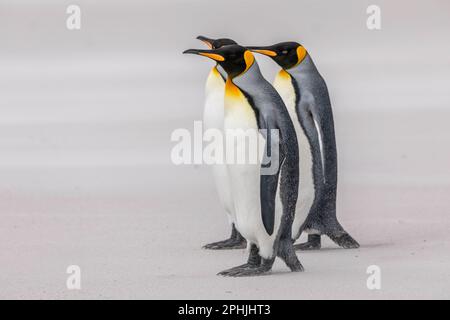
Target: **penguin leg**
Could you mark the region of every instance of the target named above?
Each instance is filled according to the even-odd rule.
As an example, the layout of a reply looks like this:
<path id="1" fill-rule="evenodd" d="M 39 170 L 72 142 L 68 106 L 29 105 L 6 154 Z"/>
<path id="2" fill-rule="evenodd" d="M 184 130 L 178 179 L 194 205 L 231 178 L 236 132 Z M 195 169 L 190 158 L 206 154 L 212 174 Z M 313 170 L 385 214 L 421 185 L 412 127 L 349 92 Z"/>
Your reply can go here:
<path id="1" fill-rule="evenodd" d="M 331 238 L 330 239 L 341 247 L 346 249 L 350 249 L 359 248 L 360 246 L 358 242 L 349 235 L 346 231 L 343 230 L 335 233 L 327 233 L 327 236 Z"/>
<path id="2" fill-rule="evenodd" d="M 304 243 L 299 243 L 301 244 L 294 245 L 294 249 L 297 250 L 305 251 L 310 250 L 320 250 L 321 248 L 321 235 L 319 234 L 311 234 L 309 235 L 308 236 L 308 241 Z"/>
<path id="3" fill-rule="evenodd" d="M 234 224 L 232 224 L 232 232 L 230 238 L 226 240 L 221 241 L 208 244 L 204 246 L 203 245 L 203 249 L 217 250 L 236 249 L 241 249 L 246 248 L 246 241 L 239 232 L 236 228 Z"/>
<path id="4" fill-rule="evenodd" d="M 297 272 L 304 271 L 304 269 L 298 258 L 295 253 L 294 247 L 292 241 L 289 239 L 280 239 L 280 242 L 278 252 L 278 257 L 280 257 L 286 264 L 290 269 L 293 272 Z"/>
<path id="5" fill-rule="evenodd" d="M 219 275 L 233 277 L 254 276 L 261 275 L 270 271 L 274 262 L 275 258 L 269 259 L 264 259 L 259 256 L 259 250 L 255 244 L 251 244 L 249 257 L 247 263 L 242 265 L 225 270 L 217 274 Z"/>

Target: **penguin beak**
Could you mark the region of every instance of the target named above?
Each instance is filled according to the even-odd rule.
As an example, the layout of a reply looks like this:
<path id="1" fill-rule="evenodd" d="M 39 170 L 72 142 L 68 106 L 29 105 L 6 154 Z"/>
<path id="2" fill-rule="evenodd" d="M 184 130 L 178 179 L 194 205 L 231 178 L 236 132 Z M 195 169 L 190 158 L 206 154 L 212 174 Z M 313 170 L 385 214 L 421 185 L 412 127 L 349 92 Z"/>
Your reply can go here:
<path id="1" fill-rule="evenodd" d="M 258 53 L 271 57 L 273 57 L 277 56 L 277 53 L 270 48 L 272 47 L 264 47 L 248 46 L 247 48 L 252 51 Z"/>
<path id="2" fill-rule="evenodd" d="M 209 38 L 206 37 L 201 35 L 196 38 L 197 39 L 203 42 L 211 49 L 213 48 L 213 42 L 216 40 Z"/>
<path id="3" fill-rule="evenodd" d="M 201 55 L 209 58 L 218 62 L 226 61 L 225 60 L 225 58 L 221 55 L 217 53 L 213 50 L 206 50 L 192 49 L 188 49 L 183 52 L 183 54 L 192 54 Z"/>

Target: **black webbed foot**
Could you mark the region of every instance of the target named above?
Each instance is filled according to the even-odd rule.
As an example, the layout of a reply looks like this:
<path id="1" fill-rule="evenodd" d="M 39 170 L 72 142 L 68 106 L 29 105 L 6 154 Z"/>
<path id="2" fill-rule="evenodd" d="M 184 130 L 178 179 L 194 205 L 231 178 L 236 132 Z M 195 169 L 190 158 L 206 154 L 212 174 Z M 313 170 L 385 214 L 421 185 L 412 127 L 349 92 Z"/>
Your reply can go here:
<path id="1" fill-rule="evenodd" d="M 226 240 L 212 243 L 203 246 L 203 249 L 216 250 L 240 249 L 242 249 L 246 248 L 246 243 L 245 239 L 241 240 L 235 239 L 231 239 L 231 238 Z"/>
<path id="2" fill-rule="evenodd" d="M 275 259 L 264 259 L 259 256 L 259 251 L 256 245 L 252 244 L 250 250 L 249 257 L 247 263 L 242 265 L 225 270 L 217 274 L 223 276 L 234 277 L 253 276 L 262 275 L 267 273 L 271 270 L 274 260 Z"/>
<path id="3" fill-rule="evenodd" d="M 360 247 L 359 243 L 355 240 L 346 232 L 337 235 L 329 234 L 328 236 L 337 244 L 343 248 L 347 249 L 351 249 L 358 248 Z"/>
<path id="4" fill-rule="evenodd" d="M 301 244 L 294 245 L 294 249 L 297 250 L 305 251 L 314 250 L 320 250 L 321 248 L 321 235 L 315 234 L 311 235 L 308 235 L 308 241 L 304 243 L 299 243 Z"/>
<path id="5" fill-rule="evenodd" d="M 232 228 L 232 232 L 230 238 L 226 240 L 221 241 L 208 244 L 204 246 L 203 245 L 203 249 L 216 250 L 240 249 L 246 248 L 247 244 L 245 239 L 242 236 L 237 230 L 233 223 Z"/>
<path id="6" fill-rule="evenodd" d="M 260 266 L 250 266 L 246 264 L 243 265 L 226 270 L 225 270 L 217 274 L 219 275 L 231 277 L 257 276 L 267 274 L 271 269 L 271 265 L 269 266 L 265 264 L 261 264 Z"/>

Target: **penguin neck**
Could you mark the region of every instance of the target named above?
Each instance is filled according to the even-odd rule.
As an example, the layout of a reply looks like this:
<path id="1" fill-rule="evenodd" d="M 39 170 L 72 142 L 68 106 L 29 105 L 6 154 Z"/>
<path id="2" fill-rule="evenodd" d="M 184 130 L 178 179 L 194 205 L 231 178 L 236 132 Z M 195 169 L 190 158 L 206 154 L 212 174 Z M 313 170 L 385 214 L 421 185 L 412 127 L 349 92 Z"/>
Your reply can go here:
<path id="1" fill-rule="evenodd" d="M 307 53 L 304 59 L 296 66 L 290 69 L 286 70 L 287 72 L 293 76 L 299 75 L 310 72 L 317 72 L 317 69 L 309 53 Z"/>
<path id="2" fill-rule="evenodd" d="M 258 83 L 263 79 L 259 67 L 255 60 L 247 71 L 233 78 L 228 77 L 226 82 L 225 89 L 225 95 L 227 99 L 232 99 L 245 100 L 245 96 L 244 92 L 253 92 L 255 87 L 258 87 Z"/>
<path id="3" fill-rule="evenodd" d="M 232 80 L 233 83 L 243 90 L 246 91 L 252 88 L 255 84 L 264 79 L 262 75 L 256 60 L 255 60 L 252 65 L 248 68 L 248 70 L 238 76 L 234 77 Z"/>

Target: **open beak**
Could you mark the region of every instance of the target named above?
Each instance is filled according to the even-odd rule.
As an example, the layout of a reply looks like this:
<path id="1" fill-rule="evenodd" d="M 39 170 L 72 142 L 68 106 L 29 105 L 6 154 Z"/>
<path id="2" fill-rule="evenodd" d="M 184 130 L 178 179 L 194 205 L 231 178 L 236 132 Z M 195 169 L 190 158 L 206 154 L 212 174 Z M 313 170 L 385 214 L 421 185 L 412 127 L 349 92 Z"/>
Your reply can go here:
<path id="1" fill-rule="evenodd" d="M 209 38 L 206 37 L 201 35 L 196 38 L 197 39 L 203 42 L 211 49 L 213 48 L 213 42 L 216 40 Z"/>
<path id="2" fill-rule="evenodd" d="M 248 49 L 254 52 L 262 54 L 270 57 L 274 57 L 278 55 L 277 54 L 271 47 L 263 47 L 251 46 L 247 46 Z"/>
<path id="3" fill-rule="evenodd" d="M 215 52 L 217 51 L 213 50 L 208 50 L 192 49 L 188 49 L 183 52 L 183 54 L 194 54 L 204 56 L 209 58 L 218 62 L 225 61 L 225 58 L 221 55 Z"/>

